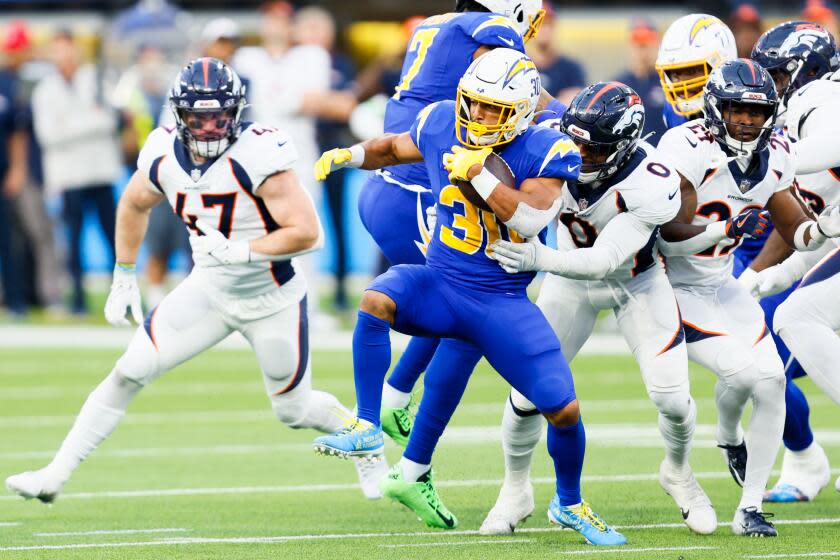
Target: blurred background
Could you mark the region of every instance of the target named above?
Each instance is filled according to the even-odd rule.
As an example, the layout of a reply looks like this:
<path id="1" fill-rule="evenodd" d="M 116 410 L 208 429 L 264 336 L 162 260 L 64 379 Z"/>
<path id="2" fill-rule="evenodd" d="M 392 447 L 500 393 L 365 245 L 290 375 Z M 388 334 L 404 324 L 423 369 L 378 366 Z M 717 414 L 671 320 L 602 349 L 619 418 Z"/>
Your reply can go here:
<path id="1" fill-rule="evenodd" d="M 451 11 L 455 0 L 324 0 L 320 1 L 186 0 L 40 1 L 0 0 L 0 322 L 99 322 L 113 266 L 113 236 L 116 201 L 135 165 L 137 155 L 151 129 L 170 120 L 165 94 L 178 69 L 193 56 L 213 56 L 231 63 L 249 84 L 249 119 L 277 126 L 291 134 L 306 161 L 335 146 L 345 146 L 381 133 L 385 102 L 397 84 L 405 46 L 414 26 L 426 16 Z M 835 6 L 822 0 L 745 2 L 703 1 L 681 3 L 648 1 L 644 7 L 625 0 L 603 0 L 597 3 L 576 0 L 546 5 L 549 14 L 538 37 L 527 48 L 542 74 L 544 88 L 566 102 L 586 83 L 617 78 L 637 89 L 647 106 L 649 131 L 663 131 L 659 117 L 664 99 L 654 67 L 660 34 L 680 15 L 701 11 L 719 16 L 733 28 L 741 56 L 747 56 L 760 32 L 783 20 L 798 18 L 820 22 L 836 35 Z M 345 170 L 319 185 L 308 172 L 302 179 L 316 200 L 328 236 L 326 248 L 305 266 L 308 279 L 320 293 L 320 308 L 314 328 L 346 324 L 367 281 L 388 266 L 357 218 L 356 201 L 366 171 Z M 191 268 L 185 229 L 166 204 L 155 209 L 138 267 L 143 278 L 144 309 L 150 309 Z M 267 76 L 285 76 L 289 98 L 262 98 L 258 93 Z"/>

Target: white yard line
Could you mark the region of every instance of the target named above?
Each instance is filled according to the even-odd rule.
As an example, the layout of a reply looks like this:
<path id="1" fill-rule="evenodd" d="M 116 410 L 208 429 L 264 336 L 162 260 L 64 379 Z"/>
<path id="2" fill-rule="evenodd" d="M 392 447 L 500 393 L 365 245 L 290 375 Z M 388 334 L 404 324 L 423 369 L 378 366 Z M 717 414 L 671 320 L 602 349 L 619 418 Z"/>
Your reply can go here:
<path id="1" fill-rule="evenodd" d="M 832 551 L 827 552 L 794 553 L 781 554 L 755 555 L 749 555 L 742 557 L 749 559 L 772 559 L 795 558 L 820 557 L 833 557 L 840 556 L 840 552 Z"/>
<path id="2" fill-rule="evenodd" d="M 498 544 L 514 544 L 535 542 L 535 539 L 498 539 L 496 540 L 489 539 L 485 540 L 448 541 L 431 543 L 414 543 L 392 544 L 387 544 L 377 545 L 381 548 L 395 549 L 400 548 L 412 548 L 436 546 L 459 546 L 463 545 Z"/>
<path id="3" fill-rule="evenodd" d="M 151 529 L 133 529 L 111 530 L 100 530 L 90 531 L 68 532 L 32 533 L 36 537 L 52 537 L 75 536 L 110 535 L 148 534 L 165 533 L 178 533 L 189 532 L 191 529 L 181 528 L 153 528 Z"/>
<path id="4" fill-rule="evenodd" d="M 607 554 L 619 554 L 645 552 L 685 551 L 708 550 L 716 550 L 720 547 L 706 546 L 689 546 L 687 547 L 660 547 L 638 548 L 614 548 L 608 549 L 600 548 L 596 548 L 589 550 L 559 551 L 563 554 L 574 555 Z"/>
<path id="5" fill-rule="evenodd" d="M 20 525 L 20 523 L 18 522 L 0 522 L 0 528 L 9 527 L 15 527 Z"/>

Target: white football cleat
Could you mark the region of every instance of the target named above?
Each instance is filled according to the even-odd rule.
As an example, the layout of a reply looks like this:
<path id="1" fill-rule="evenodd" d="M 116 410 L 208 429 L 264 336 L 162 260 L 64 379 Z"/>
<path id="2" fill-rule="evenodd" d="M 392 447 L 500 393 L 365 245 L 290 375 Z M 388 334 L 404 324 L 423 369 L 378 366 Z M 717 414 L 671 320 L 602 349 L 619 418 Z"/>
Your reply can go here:
<path id="1" fill-rule="evenodd" d="M 6 480 L 6 487 L 11 491 L 16 493 L 26 499 L 37 499 L 44 503 L 48 504 L 53 502 L 61 491 L 63 486 L 62 482 L 56 480 L 47 473 L 47 469 L 43 469 L 36 471 L 29 471 L 10 476 Z"/>
<path id="2" fill-rule="evenodd" d="M 660 464 L 659 479 L 660 484 L 667 494 L 672 497 L 680 509 L 685 522 L 689 529 L 698 534 L 711 534 L 717 529 L 717 521 L 716 514 L 710 500 L 696 479 L 689 466 L 685 473 L 677 473 L 668 463 L 666 459 Z"/>
<path id="3" fill-rule="evenodd" d="M 839 476 L 836 481 L 835 484 L 835 488 L 839 493 L 840 491 L 840 476 Z"/>
<path id="4" fill-rule="evenodd" d="M 383 455 L 372 459 L 363 457 L 352 458 L 356 467 L 361 489 L 366 498 L 372 500 L 380 499 L 382 495 L 380 488 L 380 482 L 387 476 L 389 469 L 387 461 Z"/>
<path id="5" fill-rule="evenodd" d="M 822 447 L 815 441 L 806 450 L 795 452 L 785 449 L 780 477 L 774 488 L 764 494 L 764 502 L 787 502 L 812 501 L 830 481 L 830 468 L 828 459 Z"/>
<path id="6" fill-rule="evenodd" d="M 532 485 L 528 482 L 522 486 L 517 485 L 516 487 L 503 485 L 498 498 L 494 506 L 487 515 L 478 532 L 483 535 L 507 535 L 512 534 L 517 526 L 531 515 L 535 508 Z"/>

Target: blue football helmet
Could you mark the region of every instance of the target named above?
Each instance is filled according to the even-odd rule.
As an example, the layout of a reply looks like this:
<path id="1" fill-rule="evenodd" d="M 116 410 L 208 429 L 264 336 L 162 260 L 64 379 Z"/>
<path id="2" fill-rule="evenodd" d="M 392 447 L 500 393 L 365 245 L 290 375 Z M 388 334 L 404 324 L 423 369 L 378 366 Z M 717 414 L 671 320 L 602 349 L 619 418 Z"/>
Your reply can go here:
<path id="1" fill-rule="evenodd" d="M 770 72 L 776 83 L 780 99 L 780 116 L 783 115 L 786 105 L 791 95 L 806 84 L 840 68 L 840 59 L 833 36 L 818 24 L 804 21 L 790 21 L 778 25 L 765 32 L 758 40 L 752 51 L 751 57 Z"/>
<path id="2" fill-rule="evenodd" d="M 713 70 L 704 89 L 704 108 L 705 124 L 717 141 L 723 146 L 725 151 L 740 156 L 747 156 L 763 149 L 773 131 L 778 105 L 778 97 L 774 82 L 768 71 L 751 59 L 737 59 L 721 64 Z M 732 111 L 759 110 L 765 116 L 760 126 L 754 126 L 732 121 Z M 749 140 L 734 136 L 751 136 Z"/>
<path id="3" fill-rule="evenodd" d="M 238 137 L 242 112 L 246 105 L 245 96 L 245 89 L 237 73 L 225 63 L 215 58 L 203 57 L 191 61 L 179 73 L 168 95 L 170 106 L 174 114 L 180 138 L 194 155 L 209 158 L 219 157 Z"/>
<path id="4" fill-rule="evenodd" d="M 604 180 L 613 175 L 631 158 L 637 147 L 645 123 L 645 111 L 640 97 L 633 89 L 623 83 L 615 82 L 599 82 L 586 87 L 573 98 L 561 120 L 561 128 L 577 145 L 582 147 L 582 165 L 577 181 L 584 184 Z"/>

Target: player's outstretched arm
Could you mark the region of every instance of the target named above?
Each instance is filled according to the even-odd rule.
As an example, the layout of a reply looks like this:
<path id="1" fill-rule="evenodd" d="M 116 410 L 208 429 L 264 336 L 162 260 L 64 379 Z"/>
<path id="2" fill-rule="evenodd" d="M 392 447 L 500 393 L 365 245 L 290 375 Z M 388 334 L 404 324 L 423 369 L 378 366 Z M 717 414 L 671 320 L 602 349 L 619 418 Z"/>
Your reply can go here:
<path id="1" fill-rule="evenodd" d="M 393 165 L 419 162 L 423 161 L 423 156 L 408 133 L 394 134 L 388 133 L 348 148 L 336 148 L 323 153 L 315 165 L 315 178 L 321 182 L 332 172 L 345 167 L 361 168 L 371 170 Z"/>
<path id="2" fill-rule="evenodd" d="M 788 189 L 776 192 L 768 201 L 767 207 L 771 214 L 776 230 L 788 245 L 800 251 L 812 251 L 822 246 L 826 239 L 840 236 L 840 208 L 829 206 L 814 220 L 813 215 L 805 203 L 796 194 L 794 186 Z"/>
<path id="3" fill-rule="evenodd" d="M 156 191 L 142 171 L 137 171 L 130 180 L 120 200 L 117 211 L 115 242 L 116 260 L 112 284 L 104 310 L 106 320 L 113 325 L 128 326 L 130 321 L 125 317 L 129 314 L 138 325 L 143 319 L 140 293 L 136 278 L 135 267 L 136 257 L 148 226 L 149 215 L 152 208 L 164 199 L 163 195 Z"/>

